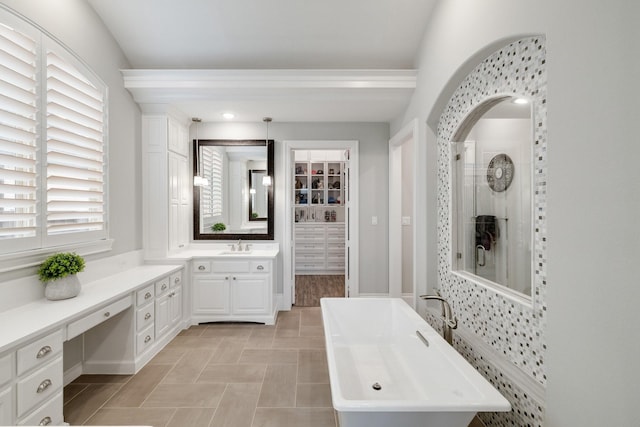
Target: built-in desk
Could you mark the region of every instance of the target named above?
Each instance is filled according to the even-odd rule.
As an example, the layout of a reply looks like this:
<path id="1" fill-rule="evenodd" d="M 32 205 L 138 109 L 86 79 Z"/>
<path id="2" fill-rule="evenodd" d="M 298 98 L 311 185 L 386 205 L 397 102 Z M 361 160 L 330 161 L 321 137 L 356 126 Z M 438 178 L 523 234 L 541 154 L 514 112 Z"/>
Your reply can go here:
<path id="1" fill-rule="evenodd" d="M 59 425 L 63 423 L 62 407 L 63 367 L 63 342 L 84 333 L 84 348 L 83 373 L 96 373 L 133 374 L 143 366 L 182 329 L 182 265 L 141 265 L 83 284 L 81 293 L 75 298 L 59 301 L 38 300 L 0 313 L 0 425 Z"/>

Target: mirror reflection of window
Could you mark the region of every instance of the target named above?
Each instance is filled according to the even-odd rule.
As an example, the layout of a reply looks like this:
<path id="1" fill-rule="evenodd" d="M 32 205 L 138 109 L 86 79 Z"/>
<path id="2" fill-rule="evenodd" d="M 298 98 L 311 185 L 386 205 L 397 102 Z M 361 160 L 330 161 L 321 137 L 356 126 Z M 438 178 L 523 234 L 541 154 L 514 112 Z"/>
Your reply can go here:
<path id="1" fill-rule="evenodd" d="M 263 169 L 249 169 L 249 221 L 266 221 L 268 216 L 267 210 L 268 206 L 268 187 L 264 185 L 264 179 L 267 175 L 267 171 Z"/>
<path id="2" fill-rule="evenodd" d="M 513 96 L 488 102 L 478 107 L 480 111 L 470 115 L 472 122 L 463 124 L 453 142 L 455 175 L 456 241 L 457 246 L 455 268 L 460 272 L 471 275 L 485 282 L 505 287 L 527 297 L 531 297 L 532 263 L 532 169 L 533 135 L 531 106 L 527 103 L 517 103 Z"/>

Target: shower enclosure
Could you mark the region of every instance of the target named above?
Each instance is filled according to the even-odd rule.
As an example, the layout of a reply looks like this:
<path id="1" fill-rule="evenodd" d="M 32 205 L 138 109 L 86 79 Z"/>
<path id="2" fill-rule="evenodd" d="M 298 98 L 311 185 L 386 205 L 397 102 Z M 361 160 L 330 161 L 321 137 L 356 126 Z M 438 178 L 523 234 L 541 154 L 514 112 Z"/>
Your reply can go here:
<path id="1" fill-rule="evenodd" d="M 455 205 L 457 220 L 457 269 L 491 282 L 529 296 L 531 292 L 532 214 L 531 199 L 532 175 L 531 110 L 529 106 L 523 108 L 512 103 L 512 98 L 507 98 L 489 108 L 474 122 L 462 140 L 453 142 Z"/>

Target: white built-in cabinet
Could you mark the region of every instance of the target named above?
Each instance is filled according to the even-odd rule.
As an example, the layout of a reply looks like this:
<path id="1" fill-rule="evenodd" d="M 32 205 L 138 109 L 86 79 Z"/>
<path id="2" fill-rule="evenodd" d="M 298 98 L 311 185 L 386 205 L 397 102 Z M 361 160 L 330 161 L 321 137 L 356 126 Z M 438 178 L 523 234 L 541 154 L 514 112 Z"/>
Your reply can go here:
<path id="1" fill-rule="evenodd" d="M 163 259 L 172 252 L 176 252 L 188 245 L 190 233 L 190 215 L 191 175 L 189 167 L 189 154 L 190 148 L 188 130 L 188 120 L 174 112 L 161 113 L 145 111 L 142 117 L 143 169 L 143 235 L 145 255 L 146 259 Z M 143 106 L 143 110 L 153 110 L 150 106 Z"/>
<path id="2" fill-rule="evenodd" d="M 230 259 L 210 258 L 194 259 L 192 266 L 192 290 L 193 294 L 192 315 L 192 321 L 197 323 L 217 321 L 240 321 L 257 322 L 274 325 L 277 312 L 276 307 L 274 271 L 274 259 L 242 256 L 242 259 Z"/>

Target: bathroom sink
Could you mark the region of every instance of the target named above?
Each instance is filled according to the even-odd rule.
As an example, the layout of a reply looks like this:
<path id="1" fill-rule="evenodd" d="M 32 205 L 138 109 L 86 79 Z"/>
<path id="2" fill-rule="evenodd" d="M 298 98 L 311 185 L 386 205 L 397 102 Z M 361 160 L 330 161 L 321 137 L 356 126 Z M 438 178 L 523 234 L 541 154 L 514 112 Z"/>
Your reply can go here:
<path id="1" fill-rule="evenodd" d="M 246 251 L 236 251 L 226 250 L 219 253 L 222 255 L 251 255 L 253 251 L 252 250 Z"/>

